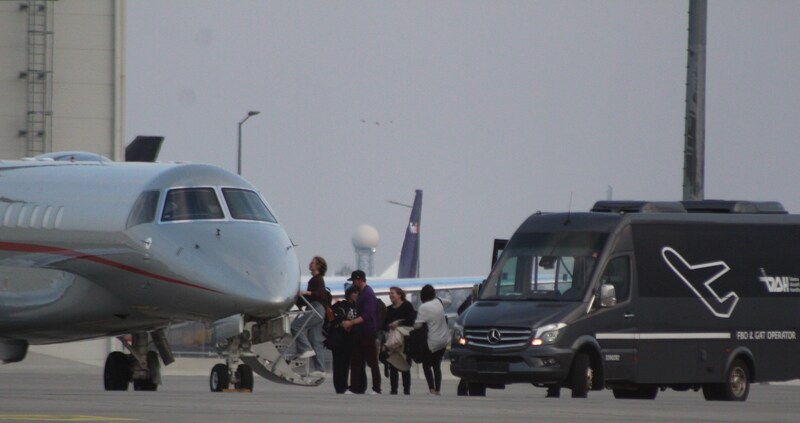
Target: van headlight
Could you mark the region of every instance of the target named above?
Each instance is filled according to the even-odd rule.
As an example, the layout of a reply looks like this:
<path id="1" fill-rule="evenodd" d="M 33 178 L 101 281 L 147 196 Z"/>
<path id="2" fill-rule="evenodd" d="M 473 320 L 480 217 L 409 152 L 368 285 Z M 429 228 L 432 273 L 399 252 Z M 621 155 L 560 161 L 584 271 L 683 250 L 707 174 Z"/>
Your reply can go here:
<path id="1" fill-rule="evenodd" d="M 535 346 L 546 345 L 555 343 L 561 330 L 567 326 L 565 323 L 559 323 L 555 324 L 551 324 L 540 327 L 536 329 L 535 335 L 532 341 L 531 340 L 531 345 Z"/>
<path id="2" fill-rule="evenodd" d="M 453 332 L 452 345 L 463 346 L 467 344 L 467 340 L 464 334 L 464 329 L 462 325 L 455 323 L 453 327 Z"/>

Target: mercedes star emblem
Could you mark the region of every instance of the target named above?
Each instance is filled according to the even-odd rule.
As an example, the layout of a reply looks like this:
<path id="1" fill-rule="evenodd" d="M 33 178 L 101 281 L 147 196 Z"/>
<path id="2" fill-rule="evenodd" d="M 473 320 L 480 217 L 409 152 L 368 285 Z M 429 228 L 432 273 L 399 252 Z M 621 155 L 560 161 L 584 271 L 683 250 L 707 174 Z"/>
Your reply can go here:
<path id="1" fill-rule="evenodd" d="M 487 338 L 488 342 L 493 345 L 498 343 L 502 340 L 500 331 L 496 329 L 493 329 L 488 332 Z"/>

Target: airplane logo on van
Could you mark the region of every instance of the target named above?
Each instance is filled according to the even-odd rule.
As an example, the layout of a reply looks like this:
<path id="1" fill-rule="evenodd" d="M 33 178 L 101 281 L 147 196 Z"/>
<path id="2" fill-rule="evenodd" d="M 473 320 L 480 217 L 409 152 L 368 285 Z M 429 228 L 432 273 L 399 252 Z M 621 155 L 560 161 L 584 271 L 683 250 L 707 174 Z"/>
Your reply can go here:
<path id="1" fill-rule="evenodd" d="M 723 295 L 718 294 L 711 285 L 715 281 L 730 270 L 729 266 L 723 261 L 718 261 L 700 264 L 691 265 L 674 249 L 670 247 L 663 247 L 661 252 L 664 259 L 667 264 L 673 271 L 695 294 L 715 316 L 723 318 L 729 318 L 739 300 L 739 296 L 735 292 L 731 291 Z M 695 269 L 719 268 L 719 271 L 706 280 L 702 280 L 696 276 Z"/>

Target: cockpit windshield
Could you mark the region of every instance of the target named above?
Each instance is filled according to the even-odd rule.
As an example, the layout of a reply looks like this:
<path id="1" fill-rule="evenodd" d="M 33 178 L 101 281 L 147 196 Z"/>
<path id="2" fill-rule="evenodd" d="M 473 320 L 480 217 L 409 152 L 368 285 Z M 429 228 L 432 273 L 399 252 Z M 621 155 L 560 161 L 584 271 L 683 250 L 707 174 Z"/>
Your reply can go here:
<path id="1" fill-rule="evenodd" d="M 133 206 L 126 225 L 126 228 L 130 228 L 137 225 L 151 222 L 155 219 L 160 192 L 158 191 L 152 190 L 150 191 L 146 191 L 140 194 Z"/>
<path id="2" fill-rule="evenodd" d="M 510 241 L 492 272 L 481 294 L 481 299 L 532 300 L 553 301 L 581 301 L 592 274 L 598 257 L 607 238 L 608 233 L 592 232 L 523 233 L 515 235 Z"/>
<path id="3" fill-rule="evenodd" d="M 224 214 L 221 205 L 213 188 L 208 187 L 206 188 L 187 188 L 173 189 L 167 192 L 161 219 L 162 222 L 172 221 L 193 220 L 224 219 Z"/>
<path id="4" fill-rule="evenodd" d="M 223 188 L 222 191 L 233 219 L 262 221 L 276 223 L 278 222 L 273 215 L 256 192 L 242 189 L 227 188 Z"/>

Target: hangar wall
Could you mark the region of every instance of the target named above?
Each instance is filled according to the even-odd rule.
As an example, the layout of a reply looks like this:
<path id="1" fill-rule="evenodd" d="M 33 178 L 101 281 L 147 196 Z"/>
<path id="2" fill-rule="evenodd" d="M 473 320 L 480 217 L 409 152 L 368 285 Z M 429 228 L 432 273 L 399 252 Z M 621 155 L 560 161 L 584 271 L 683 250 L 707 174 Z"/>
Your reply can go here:
<path id="1" fill-rule="evenodd" d="M 0 120 L 0 159 L 15 159 L 53 151 L 82 150 L 101 154 L 115 160 L 124 158 L 125 0 L 20 0 L 0 2 Z"/>

